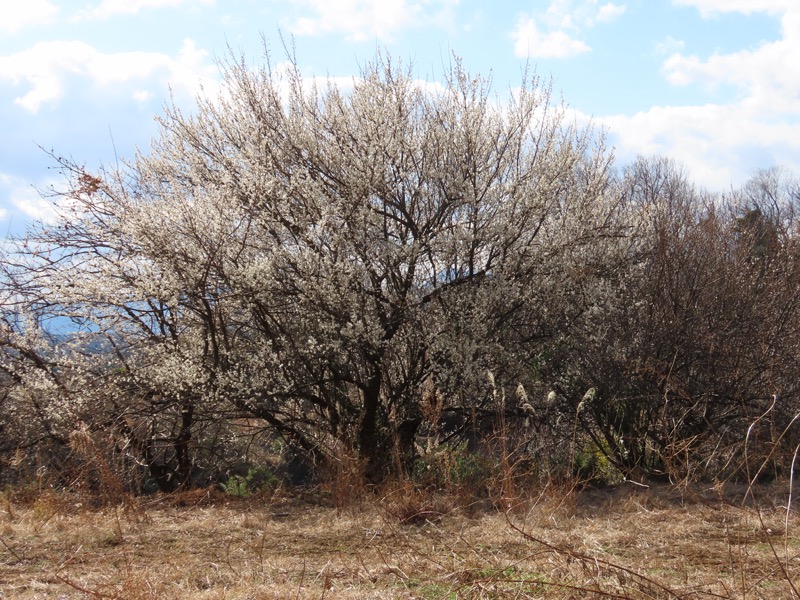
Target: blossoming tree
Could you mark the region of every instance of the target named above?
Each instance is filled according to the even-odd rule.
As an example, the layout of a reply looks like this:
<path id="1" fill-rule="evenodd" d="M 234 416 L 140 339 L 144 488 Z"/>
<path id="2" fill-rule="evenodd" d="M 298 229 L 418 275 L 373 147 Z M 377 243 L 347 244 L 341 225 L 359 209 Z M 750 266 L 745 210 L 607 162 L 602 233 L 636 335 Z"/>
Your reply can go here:
<path id="1" fill-rule="evenodd" d="M 83 418 L 118 427 L 166 490 L 189 479 L 202 433 L 232 417 L 256 419 L 310 458 L 335 460 L 342 452 L 355 452 L 369 477 L 378 478 L 400 465 L 428 411 L 424 390 L 433 387 L 451 410 L 473 410 L 487 401 L 486 372 L 514 385 L 530 376 L 531 360 L 593 302 L 594 281 L 621 256 L 624 219 L 609 179 L 610 156 L 597 132 L 571 123 L 563 106 L 552 103 L 550 89 L 531 76 L 503 99 L 492 94 L 489 80 L 469 75 L 457 60 L 442 84 L 423 83 L 388 57 L 380 57 L 346 88 L 306 81 L 295 64 L 250 70 L 243 61 L 228 62 L 220 95 L 200 98 L 192 115 L 168 108 L 151 149 L 120 170 L 88 174 L 77 164 L 61 161 L 71 181 L 59 224 L 34 230 L 9 259 L 5 274 L 7 305 L 32 316 L 27 322 L 7 318 L 8 338 L 31 336 L 49 319 L 72 324 L 61 341 L 75 344 L 75 351 L 49 354 L 53 365 L 40 371 L 60 374 L 66 394 Z M 24 355 L 6 345 L 6 370 L 30 369 Z"/>

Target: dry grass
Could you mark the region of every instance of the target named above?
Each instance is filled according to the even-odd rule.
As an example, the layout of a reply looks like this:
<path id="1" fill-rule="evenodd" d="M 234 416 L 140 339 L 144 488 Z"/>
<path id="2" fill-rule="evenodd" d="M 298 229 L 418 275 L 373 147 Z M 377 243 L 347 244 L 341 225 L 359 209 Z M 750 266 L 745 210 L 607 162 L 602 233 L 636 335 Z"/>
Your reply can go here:
<path id="1" fill-rule="evenodd" d="M 17 504 L 5 497 L 0 504 L 0 597 L 17 598 L 373 598 L 792 598 L 790 579 L 800 575 L 800 538 L 794 534 L 795 516 L 788 515 L 778 490 L 760 489 L 759 509 L 741 506 L 742 490 L 701 490 L 694 494 L 673 488 L 647 489 L 624 486 L 614 489 L 568 493 L 544 489 L 508 514 L 459 507 L 440 499 L 416 497 L 409 490 L 395 489 L 380 501 L 363 501 L 346 510 L 285 497 L 241 501 L 199 492 L 174 498 L 147 499 L 115 509 L 92 510 L 64 495 L 44 494 L 33 504 Z M 428 518 L 413 517 L 415 500 Z"/>

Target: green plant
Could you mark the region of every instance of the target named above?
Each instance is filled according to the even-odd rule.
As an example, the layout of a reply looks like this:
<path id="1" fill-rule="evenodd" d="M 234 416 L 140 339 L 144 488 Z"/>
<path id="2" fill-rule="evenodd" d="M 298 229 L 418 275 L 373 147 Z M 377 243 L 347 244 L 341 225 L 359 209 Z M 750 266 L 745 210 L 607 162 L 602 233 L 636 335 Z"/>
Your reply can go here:
<path id="1" fill-rule="evenodd" d="M 475 490 L 484 486 L 486 482 L 492 479 L 492 468 L 486 458 L 478 453 L 469 451 L 464 443 L 457 446 L 445 446 L 417 458 L 412 468 L 412 480 L 424 486 L 450 490 L 459 489 L 466 489 Z"/>
<path id="2" fill-rule="evenodd" d="M 280 483 L 280 479 L 269 469 L 265 467 L 250 468 L 245 476 L 237 474 L 230 475 L 226 481 L 220 484 L 223 491 L 227 494 L 240 497 L 248 497 L 258 492 L 268 489 L 273 489 Z"/>
<path id="3" fill-rule="evenodd" d="M 599 485 L 613 485 L 624 480 L 623 474 L 609 461 L 606 451 L 592 443 L 576 449 L 572 465 L 573 475 L 577 481 Z"/>
<path id="4" fill-rule="evenodd" d="M 416 591 L 420 598 L 427 600 L 454 600 L 458 598 L 457 592 L 453 591 L 451 586 L 444 584 L 434 582 L 432 583 L 427 583 L 418 587 Z"/>

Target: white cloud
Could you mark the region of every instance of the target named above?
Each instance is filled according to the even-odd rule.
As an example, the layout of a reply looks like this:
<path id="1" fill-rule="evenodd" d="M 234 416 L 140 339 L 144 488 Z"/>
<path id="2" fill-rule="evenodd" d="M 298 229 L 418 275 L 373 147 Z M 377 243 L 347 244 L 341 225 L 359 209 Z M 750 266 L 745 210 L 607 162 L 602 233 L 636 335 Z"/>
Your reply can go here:
<path id="1" fill-rule="evenodd" d="M 775 14 L 779 14 L 797 8 L 797 0 L 673 0 L 673 4 L 679 6 L 688 6 L 697 8 L 703 17 L 709 17 L 719 13 L 732 12 L 736 12 L 746 14 L 750 14 L 758 12 L 766 12 Z"/>
<path id="2" fill-rule="evenodd" d="M 597 16 L 597 21 L 602 22 L 609 22 L 625 13 L 626 9 L 625 5 L 619 5 L 611 3 L 608 3 L 600 6 Z"/>
<path id="3" fill-rule="evenodd" d="M 23 223 L 38 222 L 48 225 L 75 218 L 81 206 L 75 199 L 57 192 L 65 189 L 65 180 L 59 177 L 47 176 L 39 179 L 33 184 L 16 175 L 0 173 L 0 203 L 5 206 L 0 206 L 0 219 L 5 219 L 9 230 L 16 229 L 21 231 L 18 225 L 12 228 L 12 221 L 19 221 Z"/>
<path id="4" fill-rule="evenodd" d="M 9 174 L 0 173 L 0 198 L 4 198 L 6 206 L 0 207 L 0 219 L 4 219 L 15 213 L 24 215 L 30 219 L 37 220 L 47 223 L 53 223 L 57 217 L 57 210 L 54 204 L 42 198 L 41 194 L 31 185 L 20 178 Z"/>
<path id="5" fill-rule="evenodd" d="M 207 53 L 196 47 L 193 41 L 186 39 L 177 57 L 155 52 L 137 52 L 103 53 L 81 41 L 56 41 L 39 43 L 28 49 L 8 56 L 0 57 L 0 79 L 6 79 L 15 84 L 26 83 L 29 90 L 14 101 L 29 112 L 37 112 L 43 104 L 57 101 L 64 93 L 65 80 L 71 76 L 86 77 L 99 87 L 137 81 L 138 87 L 129 93 L 141 101 L 142 95 L 141 81 L 154 83 L 167 82 L 175 89 L 192 94 L 197 92 L 201 83 L 210 84 L 215 78 L 216 68 L 206 63 Z"/>
<path id="6" fill-rule="evenodd" d="M 706 59 L 676 52 L 664 61 L 663 70 L 668 81 L 674 85 L 685 86 L 695 84 L 713 87 L 723 85 L 735 86 L 739 93 L 737 105 L 748 112 L 742 117 L 755 118 L 776 117 L 789 120 L 800 114 L 800 64 L 797 60 L 800 52 L 800 4 L 792 4 L 792 8 L 785 8 L 781 16 L 782 36 L 779 40 L 763 43 L 754 49 L 746 49 L 725 54 L 716 53 Z M 779 4 L 776 0 L 770 4 Z"/>
<path id="7" fill-rule="evenodd" d="M 517 29 L 511 34 L 514 41 L 514 52 L 517 57 L 556 58 L 566 58 L 590 51 L 590 47 L 583 42 L 572 38 L 563 31 L 541 32 L 533 17 L 519 22 Z"/>
<path id="8" fill-rule="evenodd" d="M 294 21 L 289 28 L 294 35 L 315 35 L 334 32 L 344 33 L 348 39 L 355 41 L 364 41 L 376 38 L 390 39 L 399 31 L 421 25 L 433 23 L 442 26 L 447 25 L 452 17 L 451 10 L 460 0 L 362 0 L 297 0 L 295 4 L 308 8 L 314 15 L 301 17 Z"/>
<path id="9" fill-rule="evenodd" d="M 668 35 L 665 40 L 656 44 L 655 49 L 656 54 L 661 55 L 666 55 L 670 56 L 679 53 L 685 46 L 685 42 L 682 40 L 676 39 Z"/>
<path id="10" fill-rule="evenodd" d="M 100 4 L 92 8 L 85 9 L 79 13 L 78 19 L 106 19 L 115 15 L 122 14 L 136 14 L 143 9 L 150 8 L 161 8 L 176 7 L 182 5 L 188 4 L 189 6 L 214 4 L 214 0 L 103 0 Z"/>
<path id="11" fill-rule="evenodd" d="M 800 172 L 800 120 L 775 120 L 754 113 L 741 104 L 724 105 L 708 104 L 700 106 L 658 106 L 631 116 L 617 115 L 597 119 L 608 129 L 615 144 L 619 160 L 624 163 L 629 162 L 638 154 L 649 155 L 664 155 L 678 160 L 687 166 L 696 182 L 712 190 L 724 190 L 744 182 L 752 173 L 754 158 L 764 166 L 783 165 Z"/>
<path id="12" fill-rule="evenodd" d="M 26 27 L 41 24 L 51 23 L 59 11 L 59 7 L 48 0 L 25 0 L 4 3 L 2 14 L 2 18 L 0 18 L 0 32 L 8 34 L 12 34 Z"/>
<path id="13" fill-rule="evenodd" d="M 711 89 L 731 85 L 737 92 L 729 102 L 691 106 L 660 106 L 632 115 L 615 115 L 597 119 L 608 128 L 617 148 L 617 154 L 623 162 L 631 160 L 636 154 L 661 154 L 675 158 L 686 164 L 697 182 L 711 189 L 722 190 L 742 183 L 751 175 L 754 165 L 762 167 L 781 165 L 800 173 L 800 66 L 796 58 L 800 53 L 800 2 L 790 0 L 673 0 L 674 4 L 693 5 L 705 16 L 723 12 L 767 12 L 781 18 L 781 39 L 765 42 L 754 48 L 702 57 L 684 52 L 684 44 L 670 37 L 656 48 L 667 56 L 662 65 L 662 71 L 668 82 L 676 86 L 693 85 Z"/>
<path id="14" fill-rule="evenodd" d="M 608 22 L 622 15 L 626 10 L 626 6 L 609 2 L 600 5 L 600 0 L 550 0 L 547 9 L 539 15 L 543 23 L 552 29 L 571 29 L 576 31 L 594 26 L 597 22 Z"/>
<path id="15" fill-rule="evenodd" d="M 524 14 L 518 20 L 516 29 L 510 34 L 514 42 L 514 51 L 516 56 L 523 58 L 529 57 L 544 58 L 566 58 L 587 52 L 592 49 L 578 37 L 585 29 L 590 28 L 601 22 L 608 22 L 622 15 L 627 10 L 625 6 L 609 2 L 602 4 L 597 0 L 550 0 L 546 10 L 536 12 L 532 15 Z"/>
<path id="16" fill-rule="evenodd" d="M 33 190 L 29 192 L 24 190 L 19 190 L 16 194 L 11 197 L 11 201 L 17 210 L 33 220 L 48 224 L 54 224 L 58 219 L 58 214 L 56 206 L 41 197 Z"/>
<path id="17" fill-rule="evenodd" d="M 147 90 L 137 90 L 133 92 L 133 98 L 138 102 L 143 104 L 149 102 L 154 97 L 153 93 Z"/>
<path id="18" fill-rule="evenodd" d="M 695 55 L 673 54 L 663 63 L 663 69 L 668 81 L 675 85 L 686 85 L 700 83 L 708 85 L 732 85 L 738 87 L 741 93 L 763 104 L 763 110 L 775 110 L 776 104 L 781 106 L 787 101 L 796 102 L 800 86 L 800 63 L 796 60 L 800 53 L 800 35 L 792 33 L 775 42 L 764 43 L 754 50 L 742 50 L 726 54 L 716 53 L 704 60 Z"/>

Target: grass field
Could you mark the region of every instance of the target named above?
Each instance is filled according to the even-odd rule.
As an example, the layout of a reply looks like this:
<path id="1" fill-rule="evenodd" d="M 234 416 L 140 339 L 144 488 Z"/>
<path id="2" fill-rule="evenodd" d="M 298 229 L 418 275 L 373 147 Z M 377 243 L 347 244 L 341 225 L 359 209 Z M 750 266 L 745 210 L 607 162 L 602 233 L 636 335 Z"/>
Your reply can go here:
<path id="1" fill-rule="evenodd" d="M 176 496 L 130 500 L 114 508 L 92 509 L 68 494 L 42 493 L 35 501 L 15 502 L 12 496 L 3 496 L 0 517 L 0 598 L 45 598 L 427 598 L 793 598 L 800 583 L 800 538 L 794 513 L 787 511 L 788 485 L 758 488 L 754 504 L 743 489 L 661 487 L 646 489 L 625 483 L 613 489 L 574 491 L 547 489 L 529 496 L 505 513 L 487 501 L 469 505 L 452 497 L 420 494 L 407 487 L 353 502 L 340 510 L 320 499 L 322 493 L 288 494 L 239 499 L 204 490 Z"/>

